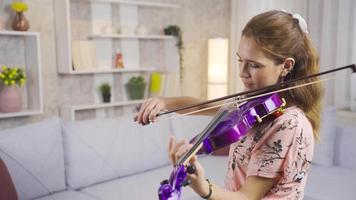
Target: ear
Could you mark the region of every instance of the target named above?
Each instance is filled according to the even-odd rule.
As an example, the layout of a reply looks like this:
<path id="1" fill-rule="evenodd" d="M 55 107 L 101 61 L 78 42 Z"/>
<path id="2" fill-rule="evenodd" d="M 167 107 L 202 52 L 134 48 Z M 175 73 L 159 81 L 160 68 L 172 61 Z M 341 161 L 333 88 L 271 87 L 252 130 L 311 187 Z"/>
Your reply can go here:
<path id="1" fill-rule="evenodd" d="M 286 58 L 283 64 L 283 68 L 281 74 L 282 77 L 285 77 L 286 76 L 292 71 L 295 64 L 295 62 L 294 58 L 288 57 L 290 58 Z"/>

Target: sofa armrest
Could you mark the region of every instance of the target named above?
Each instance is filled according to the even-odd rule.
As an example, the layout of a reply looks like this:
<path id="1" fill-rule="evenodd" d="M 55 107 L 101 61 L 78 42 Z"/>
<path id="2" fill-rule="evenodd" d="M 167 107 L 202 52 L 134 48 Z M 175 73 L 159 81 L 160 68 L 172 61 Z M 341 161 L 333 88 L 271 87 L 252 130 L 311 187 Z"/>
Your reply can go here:
<path id="1" fill-rule="evenodd" d="M 7 168 L 5 164 L 1 158 L 0 161 L 0 200 L 17 200 L 18 198 L 15 188 L 9 173 Z"/>

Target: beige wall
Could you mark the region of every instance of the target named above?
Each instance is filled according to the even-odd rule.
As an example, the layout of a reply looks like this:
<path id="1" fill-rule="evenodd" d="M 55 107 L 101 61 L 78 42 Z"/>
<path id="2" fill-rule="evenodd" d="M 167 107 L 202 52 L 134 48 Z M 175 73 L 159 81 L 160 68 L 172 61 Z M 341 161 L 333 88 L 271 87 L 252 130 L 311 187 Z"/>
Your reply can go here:
<path id="1" fill-rule="evenodd" d="M 166 2 L 179 2 L 180 8 L 157 13 L 146 11 L 156 20 L 153 28 L 158 31 L 170 24 L 176 24 L 180 26 L 183 31 L 184 48 L 184 69 L 182 90 L 183 94 L 198 97 L 205 98 L 206 94 L 207 52 L 207 42 L 208 38 L 217 37 L 229 37 L 230 27 L 230 0 L 184 0 L 174 1 L 166 0 Z M 76 91 L 91 91 L 92 83 L 90 76 L 69 76 L 57 74 L 56 51 L 54 23 L 53 0 L 28 0 L 29 9 L 25 14 L 30 22 L 30 31 L 40 32 L 41 38 L 41 45 L 43 80 L 44 108 L 44 114 L 31 117 L 24 117 L 4 119 L 0 119 L 0 129 L 13 127 L 53 116 L 59 116 L 59 106 L 65 103 L 70 103 L 71 99 L 83 100 L 93 97 L 80 96 L 76 96 Z M 0 0 L 0 16 L 7 22 L 9 18 L 9 13 L 5 7 L 9 4 L 10 0 Z"/>

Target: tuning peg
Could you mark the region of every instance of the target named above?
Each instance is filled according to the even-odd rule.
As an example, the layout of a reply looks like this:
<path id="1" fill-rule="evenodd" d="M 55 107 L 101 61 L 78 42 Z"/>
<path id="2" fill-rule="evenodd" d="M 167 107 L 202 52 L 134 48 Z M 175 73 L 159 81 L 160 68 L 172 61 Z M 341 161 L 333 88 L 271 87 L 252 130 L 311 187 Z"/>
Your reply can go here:
<path id="1" fill-rule="evenodd" d="M 196 171 L 196 167 L 192 164 L 188 166 L 187 169 L 187 173 L 192 174 L 194 174 Z"/>

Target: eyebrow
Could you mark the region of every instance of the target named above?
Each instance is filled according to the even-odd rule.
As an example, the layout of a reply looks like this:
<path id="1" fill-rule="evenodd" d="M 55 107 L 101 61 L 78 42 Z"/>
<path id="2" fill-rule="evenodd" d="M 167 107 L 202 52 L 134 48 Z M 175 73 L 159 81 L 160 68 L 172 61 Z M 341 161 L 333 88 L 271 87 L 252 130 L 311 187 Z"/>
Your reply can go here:
<path id="1" fill-rule="evenodd" d="M 247 61 L 252 62 L 253 62 L 260 65 L 260 66 L 264 66 L 265 65 L 261 63 L 253 60 L 247 59 L 246 58 Z M 241 57 L 238 53 L 237 51 L 236 54 L 237 55 L 240 60 L 241 58 Z"/>

